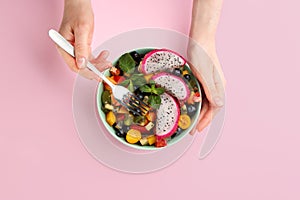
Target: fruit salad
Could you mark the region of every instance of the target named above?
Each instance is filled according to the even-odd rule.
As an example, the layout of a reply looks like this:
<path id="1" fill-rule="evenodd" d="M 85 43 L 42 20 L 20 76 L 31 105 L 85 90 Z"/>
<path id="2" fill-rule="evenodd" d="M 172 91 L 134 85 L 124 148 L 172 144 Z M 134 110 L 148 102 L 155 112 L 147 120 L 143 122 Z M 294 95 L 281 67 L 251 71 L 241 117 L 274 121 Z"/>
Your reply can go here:
<path id="1" fill-rule="evenodd" d="M 151 108 L 146 115 L 142 116 L 135 115 L 129 111 L 113 98 L 111 88 L 105 83 L 103 83 L 103 91 L 101 95 L 101 110 L 105 113 L 106 121 L 114 130 L 116 135 L 130 144 L 136 145 L 162 147 L 166 146 L 169 141 L 180 135 L 183 131 L 188 129 L 194 120 L 201 101 L 201 95 L 196 78 L 194 77 L 186 63 L 186 60 L 177 53 L 167 49 L 152 49 L 144 54 L 140 54 L 136 51 L 123 54 L 109 71 L 108 79 L 115 84 L 121 85 L 128 88 L 131 91 L 142 101 L 151 106 Z"/>

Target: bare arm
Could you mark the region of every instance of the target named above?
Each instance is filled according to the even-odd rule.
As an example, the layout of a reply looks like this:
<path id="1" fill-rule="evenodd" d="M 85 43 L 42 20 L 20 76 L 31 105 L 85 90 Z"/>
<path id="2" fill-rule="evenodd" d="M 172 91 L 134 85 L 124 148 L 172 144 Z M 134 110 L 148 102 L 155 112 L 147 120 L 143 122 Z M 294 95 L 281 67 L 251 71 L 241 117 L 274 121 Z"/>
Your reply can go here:
<path id="1" fill-rule="evenodd" d="M 191 26 L 190 33 L 190 37 L 195 41 L 190 42 L 188 56 L 193 71 L 197 78 L 201 83 L 204 90 L 201 114 L 198 121 L 197 130 L 200 131 L 204 129 L 211 121 L 214 116 L 224 104 L 224 94 L 225 80 L 219 60 L 216 52 L 215 41 L 216 32 L 220 17 L 223 0 L 194 0 L 193 5 Z M 202 47 L 210 58 L 211 59 L 202 59 L 205 57 L 201 49 Z M 195 128 L 191 133 L 193 134 L 196 130 Z M 198 48 L 200 44 L 201 48 Z"/>
<path id="2" fill-rule="evenodd" d="M 215 38 L 216 32 L 220 17 L 223 0 L 194 0 L 193 5 L 192 15 L 192 19 L 190 33 L 190 37 L 192 38 L 201 45 L 205 46 L 211 46 L 211 47 L 215 45 Z"/>

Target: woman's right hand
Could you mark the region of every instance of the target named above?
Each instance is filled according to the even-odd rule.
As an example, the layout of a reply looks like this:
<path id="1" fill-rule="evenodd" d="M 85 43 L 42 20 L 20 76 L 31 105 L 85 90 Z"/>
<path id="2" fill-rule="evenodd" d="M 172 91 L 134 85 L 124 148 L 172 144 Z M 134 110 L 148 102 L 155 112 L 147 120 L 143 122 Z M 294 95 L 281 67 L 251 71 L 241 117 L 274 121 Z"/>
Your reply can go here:
<path id="1" fill-rule="evenodd" d="M 91 45 L 94 27 L 94 16 L 92 6 L 90 0 L 65 0 L 64 13 L 61 25 L 59 32 L 65 38 L 74 46 L 75 50 L 75 59 L 68 54 L 62 49 L 58 47 L 59 52 L 65 61 L 72 71 L 76 72 L 85 77 L 89 79 L 94 79 L 100 81 L 99 77 L 94 73 L 87 68 L 86 67 L 86 63 L 88 59 L 91 62 L 101 71 L 111 66 L 111 63 L 106 60 L 109 54 L 109 51 L 103 51 L 99 54 L 97 58 L 93 58 L 91 54 Z"/>

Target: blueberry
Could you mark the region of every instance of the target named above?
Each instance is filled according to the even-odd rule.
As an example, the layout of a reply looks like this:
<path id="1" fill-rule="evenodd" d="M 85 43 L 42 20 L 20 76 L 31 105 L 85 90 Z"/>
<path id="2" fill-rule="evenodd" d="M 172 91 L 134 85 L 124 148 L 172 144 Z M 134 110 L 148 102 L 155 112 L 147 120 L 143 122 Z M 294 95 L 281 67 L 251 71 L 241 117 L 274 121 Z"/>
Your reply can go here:
<path id="1" fill-rule="evenodd" d="M 141 93 L 136 96 L 141 100 L 145 99 L 144 98 L 144 95 Z"/>
<path id="2" fill-rule="evenodd" d="M 122 130 L 126 133 L 130 130 L 130 126 L 123 125 L 122 128 Z"/>
<path id="3" fill-rule="evenodd" d="M 179 127 L 178 127 L 176 132 L 180 134 L 180 132 L 181 134 L 183 130 Z"/>
<path id="4" fill-rule="evenodd" d="M 187 108 L 188 115 L 189 114 L 194 114 L 196 110 L 196 107 L 193 105 L 189 105 Z"/>
<path id="5" fill-rule="evenodd" d="M 124 130 L 120 129 L 116 130 L 116 135 L 119 137 L 125 137 L 126 134 Z"/>
<path id="6" fill-rule="evenodd" d="M 134 85 L 133 89 L 134 89 L 135 92 L 139 87 Z"/>
<path id="7" fill-rule="evenodd" d="M 144 97 L 148 94 L 141 91 L 142 90 L 136 89 L 138 90 L 134 90 L 136 91 L 134 92 L 139 99 L 143 100 L 144 98 Z"/>
<path id="8" fill-rule="evenodd" d="M 141 58 L 140 54 L 135 51 L 131 52 L 130 54 L 135 61 L 139 64 L 141 60 Z"/>
<path id="9" fill-rule="evenodd" d="M 177 132 L 175 132 L 171 137 L 171 139 L 175 138 L 177 136 Z"/>
<path id="10" fill-rule="evenodd" d="M 182 132 L 182 130 L 179 126 L 176 131 L 171 137 L 171 139 L 172 139 L 177 136 L 181 134 Z"/>
<path id="11" fill-rule="evenodd" d="M 141 109 L 137 108 L 133 108 L 133 111 L 135 112 L 131 112 L 130 110 L 130 113 L 134 116 L 141 116 L 142 114 L 142 113 Z"/>
<path id="12" fill-rule="evenodd" d="M 190 81 L 191 80 L 191 76 L 189 74 L 185 74 L 184 77 L 187 81 Z"/>
<path id="13" fill-rule="evenodd" d="M 181 74 L 181 70 L 179 68 L 175 68 L 173 72 L 174 72 L 175 75 L 180 76 Z"/>

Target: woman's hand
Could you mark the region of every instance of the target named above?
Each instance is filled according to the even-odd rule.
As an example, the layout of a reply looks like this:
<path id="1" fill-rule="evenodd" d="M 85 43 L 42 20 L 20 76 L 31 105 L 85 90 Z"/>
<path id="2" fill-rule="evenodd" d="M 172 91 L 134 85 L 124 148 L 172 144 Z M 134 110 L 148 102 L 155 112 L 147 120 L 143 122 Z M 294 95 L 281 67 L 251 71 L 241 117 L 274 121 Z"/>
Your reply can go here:
<path id="1" fill-rule="evenodd" d="M 201 45 L 201 46 L 193 41 L 191 41 L 189 45 L 188 54 L 188 60 L 194 75 L 200 81 L 204 91 L 204 94 L 202 94 L 202 107 L 200 116 L 196 128 L 191 131 L 191 135 L 195 133 L 196 129 L 200 132 L 210 123 L 215 115 L 224 104 L 225 96 L 224 90 L 225 84 L 225 80 L 215 49 L 213 44 L 211 44 L 211 47 Z"/>
<path id="2" fill-rule="evenodd" d="M 199 119 L 197 126 L 190 133 L 194 134 L 196 130 L 202 131 L 211 121 L 220 108 L 224 105 L 225 91 L 224 92 L 225 84 L 225 78 L 216 52 L 215 43 L 215 35 L 221 11 L 222 4 L 222 0 L 194 0 L 190 36 L 191 38 L 188 49 L 188 59 L 191 65 L 191 68 L 194 74 L 201 83 L 204 90 L 201 113 Z"/>
<path id="3" fill-rule="evenodd" d="M 77 72 L 88 79 L 92 79 L 99 80 L 99 77 L 87 68 L 86 69 L 86 65 L 87 59 L 94 63 L 99 70 L 102 71 L 106 68 L 110 67 L 111 63 L 106 60 L 109 54 L 108 50 L 100 53 L 98 57 L 94 59 L 91 54 L 91 45 L 94 27 L 94 18 L 92 6 L 90 0 L 65 0 L 64 13 L 61 25 L 59 32 L 65 38 L 74 46 L 75 50 L 75 59 L 69 55 L 60 48 L 57 49 L 61 55 L 72 71 Z"/>

